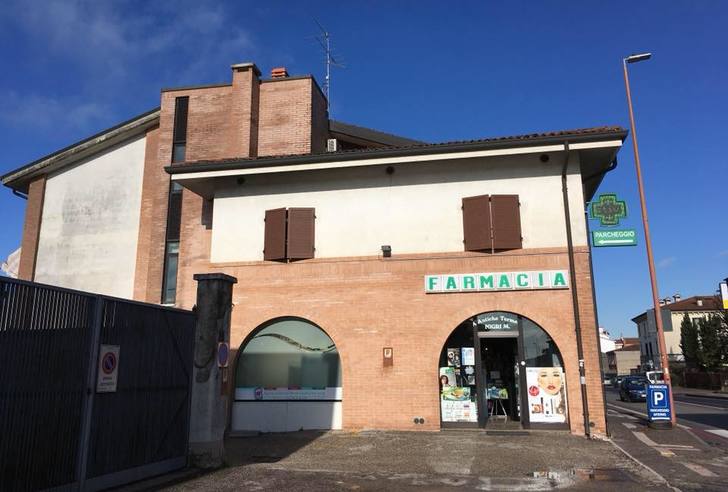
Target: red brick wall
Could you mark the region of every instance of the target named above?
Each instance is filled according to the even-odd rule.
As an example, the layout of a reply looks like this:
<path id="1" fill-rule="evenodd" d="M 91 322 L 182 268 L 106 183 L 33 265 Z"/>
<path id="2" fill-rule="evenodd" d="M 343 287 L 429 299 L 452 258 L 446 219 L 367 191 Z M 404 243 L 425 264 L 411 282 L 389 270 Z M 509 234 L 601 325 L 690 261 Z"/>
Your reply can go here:
<path id="1" fill-rule="evenodd" d="M 263 82 L 260 87 L 260 108 L 258 142 L 258 156 L 264 156 L 298 154 L 311 152 L 312 122 L 312 101 L 313 79 L 309 77 L 299 78 L 278 79 Z"/>
<path id="2" fill-rule="evenodd" d="M 311 153 L 322 153 L 326 151 L 326 142 L 329 136 L 329 129 L 328 127 L 329 119 L 326 99 L 313 78 L 312 81 L 312 110 L 311 133 Z"/>
<path id="3" fill-rule="evenodd" d="M 239 278 L 234 293 L 231 344 L 235 348 L 259 325 L 275 317 L 296 316 L 307 319 L 321 326 L 334 340 L 341 356 L 344 393 L 343 406 L 343 424 L 346 429 L 376 428 L 381 429 L 434 430 L 440 427 L 438 373 L 439 355 L 447 338 L 460 322 L 478 313 L 497 310 L 511 311 L 528 317 L 544 328 L 556 341 L 565 363 L 571 431 L 583 435 L 583 421 L 571 290 L 557 290 L 450 294 L 424 294 L 424 274 L 569 268 L 564 248 L 488 255 L 465 253 L 401 256 L 386 260 L 375 258 L 320 259 L 286 264 L 267 262 L 209 265 L 199 263 L 196 272 L 223 272 Z M 605 434 L 605 425 L 587 249 L 581 247 L 576 255 L 577 279 L 582 317 L 590 411 L 595 433 Z M 179 293 L 179 303 L 188 309 L 195 301 L 195 284 L 186 281 Z M 394 347 L 394 366 L 382 367 L 382 347 Z M 425 425 L 414 425 L 413 417 L 425 417 Z"/>
<path id="4" fill-rule="evenodd" d="M 38 245 L 42 216 L 46 179 L 45 175 L 34 179 L 29 186 L 28 199 L 26 205 L 25 217 L 22 236 L 21 249 L 18 277 L 24 280 L 33 280 L 35 271 Z"/>
<path id="5" fill-rule="evenodd" d="M 256 69 L 252 66 L 233 69 L 233 79 L 231 97 L 231 104 L 228 109 L 230 120 L 229 136 L 226 156 L 255 156 L 257 152 L 258 114 L 259 108 L 259 80 Z"/>
<path id="6" fill-rule="evenodd" d="M 155 128 L 147 132 L 142 190 L 137 256 L 134 283 L 134 299 L 145 302 L 157 303 L 161 301 L 161 296 L 168 200 L 170 177 L 164 170 L 165 163 L 159 160 L 159 129 Z"/>

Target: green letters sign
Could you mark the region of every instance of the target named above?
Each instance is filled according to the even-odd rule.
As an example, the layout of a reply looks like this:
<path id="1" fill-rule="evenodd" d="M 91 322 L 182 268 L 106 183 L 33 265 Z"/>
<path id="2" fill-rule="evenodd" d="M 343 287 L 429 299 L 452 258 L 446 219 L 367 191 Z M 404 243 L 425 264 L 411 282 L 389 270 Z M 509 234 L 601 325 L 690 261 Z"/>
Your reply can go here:
<path id="1" fill-rule="evenodd" d="M 473 292 L 492 291 L 515 290 L 562 289 L 569 288 L 568 275 L 565 270 L 547 270 L 543 271 L 511 272 L 429 275 L 425 275 L 425 293 Z"/>
<path id="2" fill-rule="evenodd" d="M 612 230 L 596 230 L 592 232 L 593 245 L 596 247 L 631 246 L 635 246 L 637 244 L 636 237 L 636 231 L 633 229 L 628 229 L 618 230 L 614 229 Z"/>

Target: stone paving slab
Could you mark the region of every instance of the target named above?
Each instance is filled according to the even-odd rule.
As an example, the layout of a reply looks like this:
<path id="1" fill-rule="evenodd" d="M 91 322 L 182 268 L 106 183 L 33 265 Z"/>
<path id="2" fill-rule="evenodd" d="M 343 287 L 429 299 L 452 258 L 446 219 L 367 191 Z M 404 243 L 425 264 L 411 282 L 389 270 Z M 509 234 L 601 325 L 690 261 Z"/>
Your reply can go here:
<path id="1" fill-rule="evenodd" d="M 227 442 L 228 467 L 174 486 L 168 490 L 186 491 L 203 490 L 519 490 L 571 489 L 576 490 L 668 490 L 661 481 L 625 456 L 609 442 L 586 439 L 563 432 L 532 432 L 526 435 L 490 435 L 480 431 L 404 432 L 347 432 L 270 434 L 254 437 L 231 439 Z"/>

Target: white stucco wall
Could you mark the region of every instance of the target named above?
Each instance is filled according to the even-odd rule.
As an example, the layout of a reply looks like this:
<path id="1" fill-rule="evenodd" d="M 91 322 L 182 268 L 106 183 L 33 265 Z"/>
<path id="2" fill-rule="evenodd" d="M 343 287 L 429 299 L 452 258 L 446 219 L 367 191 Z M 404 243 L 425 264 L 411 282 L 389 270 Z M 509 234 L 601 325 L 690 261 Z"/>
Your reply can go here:
<path id="1" fill-rule="evenodd" d="M 316 258 L 379 255 L 381 245 L 391 245 L 393 254 L 450 252 L 463 251 L 462 198 L 482 194 L 518 194 L 521 202 L 523 248 L 565 247 L 566 241 L 561 183 L 561 164 L 554 159 L 544 165 L 536 155 L 514 157 L 480 158 L 457 161 L 396 165 L 394 175 L 386 175 L 385 166 L 291 173 L 247 176 L 243 185 L 220 189 L 215 194 L 211 258 L 214 263 L 263 260 L 264 210 L 285 207 L 316 207 Z M 583 193 L 577 161 L 574 157 L 568 178 L 574 242 L 579 247 L 587 244 L 584 216 Z"/>
<path id="2" fill-rule="evenodd" d="M 132 298 L 138 236 L 145 151 L 145 136 L 121 144 L 109 150 L 50 176 L 47 180 L 39 239 L 35 280 L 39 282 L 125 298 Z"/>

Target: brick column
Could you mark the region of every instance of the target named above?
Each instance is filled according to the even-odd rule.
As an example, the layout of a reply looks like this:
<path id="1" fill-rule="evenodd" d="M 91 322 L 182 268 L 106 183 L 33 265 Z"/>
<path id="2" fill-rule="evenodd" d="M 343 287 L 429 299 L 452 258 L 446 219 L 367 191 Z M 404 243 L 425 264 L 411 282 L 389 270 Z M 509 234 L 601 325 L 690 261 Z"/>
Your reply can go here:
<path id="1" fill-rule="evenodd" d="M 259 108 L 259 82 L 260 70 L 252 63 L 241 63 L 232 66 L 233 74 L 229 113 L 230 119 L 228 145 L 226 155 L 230 157 L 257 157 L 258 124 Z"/>
<path id="2" fill-rule="evenodd" d="M 31 281 L 34 279 L 39 238 L 41 225 L 44 199 L 46 180 L 46 176 L 41 176 L 30 182 L 22 238 L 18 278 Z"/>

